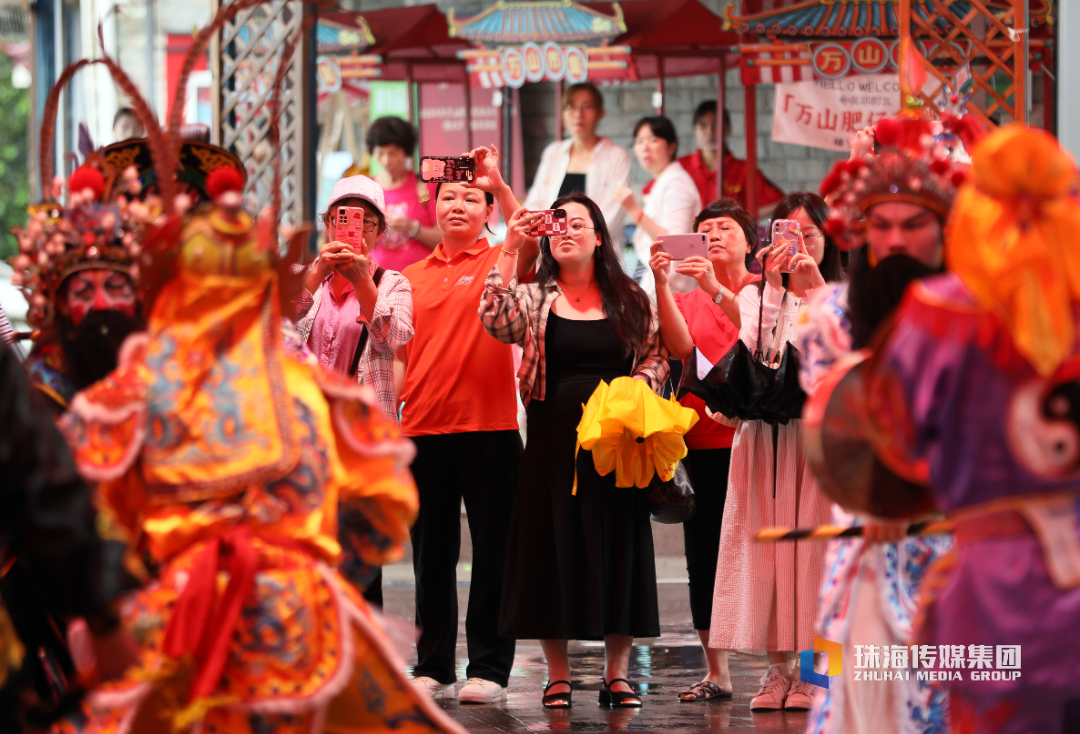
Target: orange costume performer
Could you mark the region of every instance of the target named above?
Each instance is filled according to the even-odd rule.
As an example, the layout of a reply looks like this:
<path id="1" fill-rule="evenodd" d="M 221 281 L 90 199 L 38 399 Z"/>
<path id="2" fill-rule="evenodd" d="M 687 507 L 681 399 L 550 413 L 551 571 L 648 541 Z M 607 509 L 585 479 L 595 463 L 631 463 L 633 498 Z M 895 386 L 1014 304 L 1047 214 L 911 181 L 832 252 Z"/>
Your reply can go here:
<path id="1" fill-rule="evenodd" d="M 378 616 L 335 568 L 341 555 L 338 523 L 351 529 L 344 541 L 370 569 L 399 558 L 419 504 L 408 468 L 414 448 L 381 414 L 369 389 L 288 357 L 282 346 L 281 313 L 300 286 L 290 270 L 301 236 L 291 237 L 290 257 L 278 257 L 277 196 L 268 214 L 256 221 L 241 209 L 242 174 L 227 166 L 210 174 L 205 185 L 212 199 L 181 218 L 186 201 L 171 176 L 158 179 L 162 216 L 149 225 L 138 277 L 148 315 L 147 332 L 131 336 L 122 346 L 117 370 L 75 397 L 61 424 L 83 477 L 97 482 L 102 522 L 155 561 L 157 577 L 126 601 L 121 617 L 140 644 L 139 665 L 88 693 L 80 710 L 53 728 L 57 732 L 313 734 L 317 732 L 463 732 L 428 696 L 412 686 Z M 181 104 L 174 104 L 167 138 L 152 124 L 147 133 L 157 171 L 176 170 Z M 235 0 L 195 37 L 190 54 L 200 54 L 223 23 L 262 0 Z M 292 42 L 282 57 L 274 89 L 280 88 Z M 282 109 L 275 95 L 268 109 Z"/>
<path id="2" fill-rule="evenodd" d="M 417 494 L 407 467 L 413 448 L 382 416 L 367 389 L 287 357 L 280 342 L 279 273 L 287 270 L 274 254 L 277 235 L 239 209 L 237 192 L 225 191 L 216 200 L 238 204 L 204 209 L 188 220 L 168 258 L 174 273 L 153 301 L 146 333 L 131 337 L 121 351 L 119 368 L 76 398 L 62 424 L 83 475 L 99 483 L 101 512 L 160 565 L 159 577 L 131 598 L 123 616 L 141 646 L 140 666 L 88 695 L 81 717 L 64 722 L 61 732 L 184 731 L 199 723 L 203 732 L 409 732 L 460 731 L 430 699 L 411 686 L 379 620 L 352 586 L 333 568 L 342 552 L 337 539 L 339 512 L 362 518 L 360 537 L 350 539 L 365 563 L 375 566 L 398 558 L 417 510 Z"/>

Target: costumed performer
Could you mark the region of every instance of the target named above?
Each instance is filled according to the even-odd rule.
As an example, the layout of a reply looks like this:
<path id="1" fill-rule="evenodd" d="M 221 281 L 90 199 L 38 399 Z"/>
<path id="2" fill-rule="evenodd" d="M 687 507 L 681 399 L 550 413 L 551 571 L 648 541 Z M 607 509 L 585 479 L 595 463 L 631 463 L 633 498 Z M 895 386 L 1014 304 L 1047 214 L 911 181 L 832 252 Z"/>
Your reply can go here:
<path id="1" fill-rule="evenodd" d="M 826 226 L 830 235 L 854 250 L 849 282 L 836 282 L 810 292 L 808 307 L 799 316 L 800 380 L 808 394 L 813 394 L 823 376 L 841 358 L 855 350 L 867 348 L 875 328 L 895 310 L 910 282 L 942 270 L 944 225 L 966 165 L 954 161 L 947 147 L 940 142 L 941 123 L 909 118 L 887 118 L 875 128 L 876 156 L 863 139 L 855 146 L 850 160 L 837 163 L 822 183 L 822 193 L 836 202 Z M 953 546 L 948 535 L 906 536 L 907 523 L 857 516 L 833 504 L 833 525 L 864 525 L 864 537 L 829 541 L 816 628 L 820 637 L 842 644 L 846 653 L 842 674 L 830 678 L 830 687 L 820 689 L 807 732 L 876 732 L 902 734 L 937 734 L 947 731 L 947 695 L 940 685 L 918 679 L 854 682 L 857 671 L 853 654 L 857 645 L 906 645 L 910 640 L 920 587 L 928 566 Z"/>
<path id="2" fill-rule="evenodd" d="M 217 204 L 160 233 L 169 249 L 155 252 L 154 271 L 168 275 L 150 308 L 147 331 L 126 341 L 117 370 L 75 398 L 62 424 L 82 475 L 99 482 L 100 509 L 159 563 L 159 577 L 132 597 L 122 615 L 140 643 L 140 664 L 120 680 L 92 690 L 79 712 L 54 729 L 63 732 L 151 732 L 188 730 L 242 732 L 461 731 L 431 700 L 412 686 L 379 621 L 357 591 L 334 569 L 342 551 L 337 538 L 339 517 L 359 534 L 353 546 L 370 568 L 400 556 L 418 503 L 407 467 L 413 448 L 381 414 L 368 388 L 286 356 L 281 343 L 281 303 L 291 303 L 292 292 L 281 292 L 291 264 L 276 257 L 277 237 L 272 216 L 257 224 L 240 207 L 240 177 L 224 168 L 207 182 Z"/>
<path id="3" fill-rule="evenodd" d="M 871 360 L 864 391 L 879 456 L 908 479 L 927 482 L 937 503 L 954 523 L 956 548 L 932 567 L 922 586 L 921 620 L 915 622 L 920 667 L 967 668 L 950 680 L 950 731 L 956 734 L 1055 734 L 1078 729 L 1080 658 L 1080 533 L 1077 520 L 1080 471 L 1080 352 L 1077 339 L 1080 309 L 1080 220 L 1076 164 L 1049 133 L 1010 124 L 975 146 L 969 180 L 958 192 L 946 233 L 945 260 L 949 273 L 914 283 L 899 308 L 890 335 Z"/>

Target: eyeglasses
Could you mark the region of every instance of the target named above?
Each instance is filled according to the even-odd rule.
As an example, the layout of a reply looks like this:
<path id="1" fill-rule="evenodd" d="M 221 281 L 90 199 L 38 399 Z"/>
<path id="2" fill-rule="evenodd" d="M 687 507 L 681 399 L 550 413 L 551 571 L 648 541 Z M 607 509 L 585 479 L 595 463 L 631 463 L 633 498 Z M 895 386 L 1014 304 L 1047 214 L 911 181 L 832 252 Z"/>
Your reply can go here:
<path id="1" fill-rule="evenodd" d="M 568 228 L 568 232 L 570 236 L 576 239 L 581 237 L 587 229 L 595 231 L 595 227 L 589 227 L 580 223 L 571 223 Z"/>
<path id="2" fill-rule="evenodd" d="M 594 111 L 598 108 L 594 105 L 590 104 L 586 104 L 578 106 L 568 104 L 563 107 L 564 111 L 570 112 L 572 111 L 582 113 Z"/>

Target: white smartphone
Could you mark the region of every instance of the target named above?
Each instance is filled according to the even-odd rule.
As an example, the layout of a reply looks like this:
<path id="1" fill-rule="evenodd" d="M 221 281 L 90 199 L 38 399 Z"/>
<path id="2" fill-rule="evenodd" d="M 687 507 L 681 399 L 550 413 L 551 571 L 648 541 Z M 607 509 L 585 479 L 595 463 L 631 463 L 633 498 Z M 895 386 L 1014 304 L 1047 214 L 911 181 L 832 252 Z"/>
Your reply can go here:
<path id="1" fill-rule="evenodd" d="M 707 257 L 708 252 L 707 243 L 707 235 L 703 233 L 694 233 L 690 234 L 664 234 L 657 238 L 662 250 L 671 255 L 674 260 L 684 260 L 689 257 L 694 256 Z"/>

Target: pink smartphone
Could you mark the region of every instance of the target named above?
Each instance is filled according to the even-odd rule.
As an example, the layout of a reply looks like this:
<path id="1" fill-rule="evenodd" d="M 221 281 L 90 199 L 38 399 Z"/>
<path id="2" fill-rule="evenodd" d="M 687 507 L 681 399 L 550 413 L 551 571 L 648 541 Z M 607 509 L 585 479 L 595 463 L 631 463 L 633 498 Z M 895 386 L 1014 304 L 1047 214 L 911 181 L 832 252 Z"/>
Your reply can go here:
<path id="1" fill-rule="evenodd" d="M 532 213 L 544 215 L 542 219 L 537 223 L 534 229 L 529 232 L 530 236 L 537 237 L 563 235 L 568 232 L 568 223 L 567 214 L 564 209 L 554 209 L 552 210 L 541 210 Z"/>
<path id="2" fill-rule="evenodd" d="M 359 248 L 363 242 L 364 230 L 363 232 L 365 210 L 361 207 L 340 207 L 337 212 L 336 219 L 336 237 L 337 241 L 347 244 L 355 248 Z"/>
<path id="3" fill-rule="evenodd" d="M 795 220 L 779 219 L 773 221 L 772 228 L 772 242 L 773 246 L 782 243 L 789 248 L 789 258 L 794 256 L 798 251 L 800 227 L 799 223 Z M 785 268 L 783 272 L 793 272 L 793 270 Z"/>
<path id="4" fill-rule="evenodd" d="M 707 241 L 707 235 L 703 233 L 694 233 L 690 234 L 664 234 L 657 238 L 662 250 L 671 255 L 674 260 L 684 260 L 689 257 L 694 256 L 707 257 L 708 252 Z"/>
<path id="5" fill-rule="evenodd" d="M 475 177 L 475 159 L 468 157 L 424 156 L 421 159 L 421 179 L 425 182 L 437 183 L 442 182 L 472 182 Z"/>

